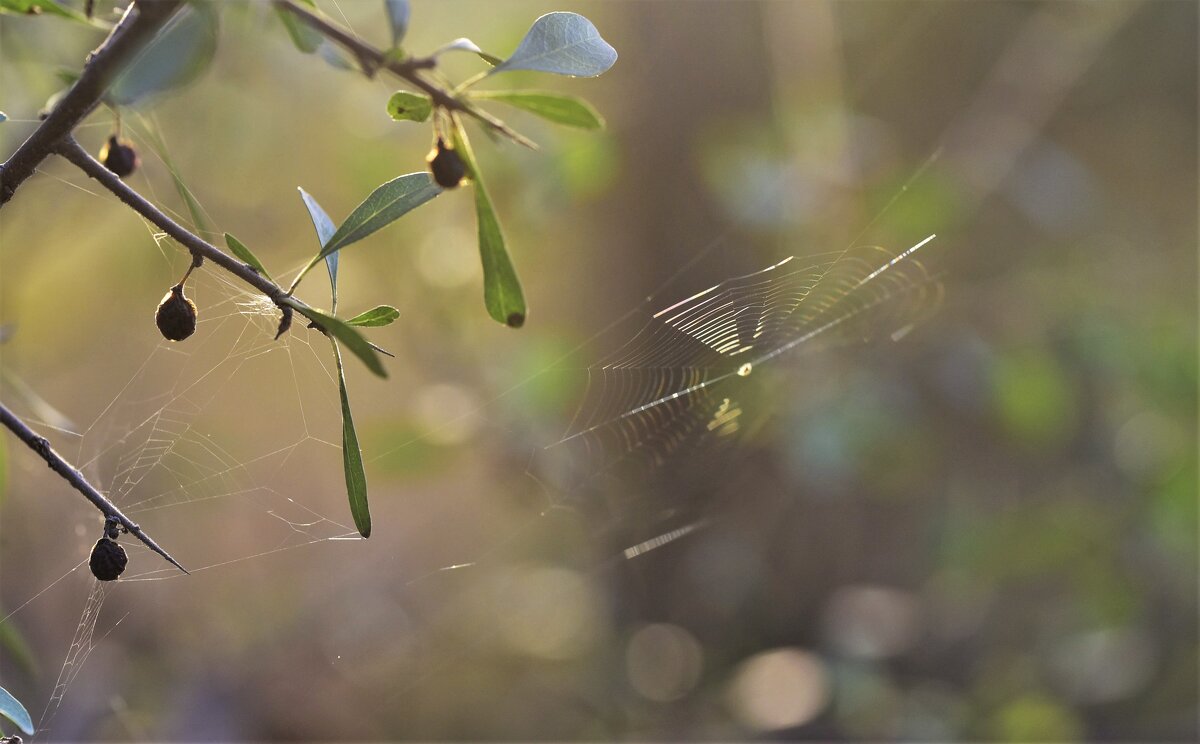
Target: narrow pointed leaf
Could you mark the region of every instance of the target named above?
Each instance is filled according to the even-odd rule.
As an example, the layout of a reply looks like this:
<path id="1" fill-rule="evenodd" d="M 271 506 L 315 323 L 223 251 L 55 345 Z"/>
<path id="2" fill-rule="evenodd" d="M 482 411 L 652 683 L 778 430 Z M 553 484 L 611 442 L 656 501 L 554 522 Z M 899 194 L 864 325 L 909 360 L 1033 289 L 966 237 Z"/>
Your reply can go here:
<path id="1" fill-rule="evenodd" d="M 395 120 L 407 120 L 423 122 L 428 119 L 432 111 L 432 103 L 428 96 L 401 90 L 392 95 L 388 102 L 387 107 L 388 114 Z"/>
<path id="2" fill-rule="evenodd" d="M 316 200 L 302 188 L 298 189 L 309 213 L 318 237 L 319 246 L 323 248 L 336 231 L 335 225 Z"/>
<path id="3" fill-rule="evenodd" d="M 512 56 L 495 67 L 490 73 L 518 70 L 531 70 L 571 76 L 586 77 L 596 76 L 608 70 L 616 61 L 617 53 L 601 36 L 593 24 L 582 15 L 568 12 L 553 12 L 542 16 L 535 21 Z"/>
<path id="4" fill-rule="evenodd" d="M 12 721 L 26 735 L 32 736 L 35 730 L 29 714 L 23 705 L 4 688 L 0 686 L 0 714 Z"/>
<path id="5" fill-rule="evenodd" d="M 365 538 L 369 537 L 371 532 L 371 520 L 367 496 L 366 479 L 361 450 L 353 420 L 346 386 L 341 354 L 335 341 L 334 348 L 338 376 L 343 425 L 342 442 L 344 473 L 350 510 L 359 533 Z"/>
<path id="6" fill-rule="evenodd" d="M 345 321 L 348 325 L 364 327 L 377 327 L 389 325 L 397 319 L 400 314 L 398 310 L 392 306 L 382 305 L 371 309 Z"/>
<path id="7" fill-rule="evenodd" d="M 300 193 L 308 211 L 318 237 L 319 248 L 324 246 L 337 230 L 327 214 L 310 194 L 299 188 Z M 334 253 L 325 257 L 327 269 L 331 280 L 331 307 L 336 312 L 337 294 L 338 254 Z"/>
<path id="8" fill-rule="evenodd" d="M 324 38 L 317 30 L 309 26 L 289 12 L 277 6 L 276 11 L 296 48 L 303 53 L 310 54 L 317 51 L 322 45 Z M 295 0 L 300 4 L 306 6 L 315 11 L 317 7 L 314 0 Z"/>
<path id="9" fill-rule="evenodd" d="M 292 303 L 292 307 L 306 317 L 313 321 L 363 362 L 371 372 L 382 378 L 386 378 L 387 374 L 377 353 L 370 343 L 356 330 L 345 322 L 319 310 L 304 305 L 300 303 Z"/>
<path id="10" fill-rule="evenodd" d="M 132 105 L 148 97 L 183 85 L 196 79 L 210 64 L 217 46 L 218 25 L 216 7 L 197 3 L 188 5 L 169 20 L 159 32 L 119 74 L 108 90 L 108 100 L 119 105 Z"/>
<path id="11" fill-rule="evenodd" d="M 406 0 L 384 0 L 385 7 L 392 33 L 393 41 L 393 47 L 398 46 L 405 36 L 408 26 L 410 15 L 410 3 Z"/>
<path id="12" fill-rule="evenodd" d="M 580 98 L 550 92 L 521 90 L 519 91 L 478 91 L 471 94 L 472 98 L 478 100 L 495 100 L 520 108 L 555 123 L 585 129 L 602 129 L 605 121 L 590 104 Z"/>
<path id="13" fill-rule="evenodd" d="M 464 159 L 474 187 L 480 251 L 484 275 L 484 293 L 485 307 L 492 318 L 511 327 L 519 327 L 524 324 L 527 312 L 523 291 L 520 282 L 507 251 L 502 230 L 461 123 L 456 118 L 454 129 L 455 147 Z"/>
<path id="14" fill-rule="evenodd" d="M 503 61 L 494 55 L 485 52 L 476 44 L 471 40 L 464 37 L 460 37 L 442 46 L 432 52 L 430 56 L 435 57 L 445 52 L 452 51 L 463 51 L 473 53 L 477 55 L 490 65 L 494 66 L 499 64 Z"/>
<path id="15" fill-rule="evenodd" d="M 336 252 L 325 256 L 325 262 L 331 283 L 331 312 L 336 314 L 338 297 L 337 296 L 337 282 L 339 263 L 339 253 Z"/>
<path id="16" fill-rule="evenodd" d="M 253 252 L 234 236 L 229 233 L 225 233 L 224 238 L 230 250 L 237 258 L 253 268 L 256 272 L 265 277 L 270 277 L 262 263 L 253 253 Z"/>
<path id="17" fill-rule="evenodd" d="M 336 232 L 323 247 L 321 253 L 322 257 L 364 238 L 438 195 L 443 190 L 433 182 L 429 173 L 423 171 L 401 176 L 380 186 L 357 207 L 338 228 Z"/>

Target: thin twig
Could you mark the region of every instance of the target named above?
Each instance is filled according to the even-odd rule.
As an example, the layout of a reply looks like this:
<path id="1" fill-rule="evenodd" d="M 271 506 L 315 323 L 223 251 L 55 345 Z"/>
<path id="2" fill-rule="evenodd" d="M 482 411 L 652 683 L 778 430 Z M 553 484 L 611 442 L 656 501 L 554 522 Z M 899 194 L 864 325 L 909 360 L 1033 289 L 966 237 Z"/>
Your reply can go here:
<path id="1" fill-rule="evenodd" d="M 47 439 L 34 432 L 29 426 L 0 402 L 0 421 L 20 439 L 47 462 L 48 466 L 87 498 L 106 518 L 110 517 L 117 520 L 128 532 L 133 534 L 150 549 L 185 573 L 189 573 L 183 566 L 164 550 L 137 525 L 127 517 L 108 499 L 95 488 L 76 468 L 53 449 Z"/>
<path id="2" fill-rule="evenodd" d="M 0 206 L 8 202 L 17 189 L 52 151 L 56 144 L 71 132 L 98 104 L 112 81 L 124 66 L 167 21 L 182 4 L 179 0 L 156 0 L 152 2 L 139 1 L 131 4 L 105 41 L 89 55 L 79 78 L 27 140 L 0 167 Z"/>
<path id="3" fill-rule="evenodd" d="M 531 149 L 537 149 L 536 144 L 510 128 L 503 122 L 460 99 L 450 92 L 428 81 L 421 75 L 421 71 L 433 69 L 437 65 L 435 57 L 410 57 L 399 60 L 363 41 L 309 9 L 291 0 L 275 0 L 276 7 L 293 15 L 326 38 L 336 43 L 355 55 L 367 76 L 372 78 L 377 70 L 384 69 L 409 82 L 427 94 L 436 105 L 450 111 L 459 111 L 474 118 L 487 127 Z"/>
<path id="4" fill-rule="evenodd" d="M 247 265 L 206 241 L 179 224 L 139 194 L 92 156 L 72 137 L 67 137 L 54 149 L 57 153 L 71 162 L 114 194 L 123 202 L 182 245 L 194 256 L 198 256 L 211 261 L 264 294 L 278 306 L 283 314 L 277 336 L 282 334 L 290 324 L 293 306 L 300 303 L 293 298 L 288 298 L 285 290 Z"/>

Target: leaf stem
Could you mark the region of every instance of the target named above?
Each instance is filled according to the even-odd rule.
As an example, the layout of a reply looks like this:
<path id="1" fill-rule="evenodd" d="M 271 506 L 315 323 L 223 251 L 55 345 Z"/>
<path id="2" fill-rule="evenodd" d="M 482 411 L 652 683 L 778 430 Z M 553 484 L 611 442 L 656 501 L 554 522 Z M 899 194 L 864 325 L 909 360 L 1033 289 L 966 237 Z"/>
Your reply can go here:
<path id="1" fill-rule="evenodd" d="M 47 465 L 77 490 L 81 492 L 105 517 L 117 520 L 127 531 L 135 536 L 151 550 L 185 573 L 189 573 L 186 569 L 125 515 L 108 499 L 102 494 L 70 463 L 53 449 L 48 440 L 35 432 L 22 420 L 0 402 L 0 421 L 32 450 L 45 460 Z"/>

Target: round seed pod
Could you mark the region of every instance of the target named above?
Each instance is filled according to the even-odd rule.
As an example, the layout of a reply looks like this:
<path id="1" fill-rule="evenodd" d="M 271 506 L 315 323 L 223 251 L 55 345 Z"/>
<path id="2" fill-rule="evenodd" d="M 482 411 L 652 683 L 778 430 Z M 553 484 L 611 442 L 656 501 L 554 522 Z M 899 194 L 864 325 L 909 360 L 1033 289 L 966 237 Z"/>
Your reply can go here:
<path id="1" fill-rule="evenodd" d="M 173 341 L 181 341 L 187 338 L 195 332 L 197 323 L 197 312 L 195 304 L 184 294 L 183 285 L 179 284 L 171 288 L 159 303 L 155 316 L 155 322 L 163 336 L 167 339 Z"/>
<path id="2" fill-rule="evenodd" d="M 110 137 L 99 153 L 99 161 L 118 177 L 124 178 L 134 172 L 140 163 L 138 155 L 130 142 L 126 140 L 118 140 L 115 135 Z"/>
<path id="3" fill-rule="evenodd" d="M 456 150 L 446 144 L 443 138 L 439 137 L 436 146 L 426 157 L 435 181 L 442 187 L 448 189 L 456 188 L 466 175 L 466 164 Z"/>
<path id="4" fill-rule="evenodd" d="M 106 537 L 98 540 L 93 549 L 89 561 L 89 566 L 94 576 L 101 581 L 112 581 L 117 579 L 125 570 L 127 563 L 127 555 L 119 543 Z"/>

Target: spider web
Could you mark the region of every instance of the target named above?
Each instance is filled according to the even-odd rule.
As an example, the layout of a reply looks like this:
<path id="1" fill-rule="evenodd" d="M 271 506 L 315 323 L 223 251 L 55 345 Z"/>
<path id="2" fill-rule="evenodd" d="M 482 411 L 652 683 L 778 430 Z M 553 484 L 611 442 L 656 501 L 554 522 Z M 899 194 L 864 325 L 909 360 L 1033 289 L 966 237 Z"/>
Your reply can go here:
<path id="1" fill-rule="evenodd" d="M 201 267 L 188 282 L 188 291 L 199 307 L 198 331 L 188 344 L 178 345 L 158 340 L 127 381 L 108 393 L 112 397 L 81 431 L 67 431 L 30 418 L 79 469 L 127 515 L 176 555 L 183 557 L 192 574 L 322 542 L 359 539 L 355 529 L 324 515 L 315 499 L 283 487 L 291 458 L 327 460 L 331 487 L 340 484 L 340 444 L 324 438 L 324 433 L 339 431 L 328 423 L 339 415 L 336 388 L 324 338 L 301 330 L 274 341 L 278 312 L 272 303 L 247 291 L 220 271 Z M 71 502 L 69 518 L 75 521 L 81 560 L 63 568 L 60 577 L 0 619 L 5 623 L 56 588 L 88 584 L 81 614 L 37 728 L 39 737 L 53 734 L 52 720 L 98 644 L 120 621 L 104 627 L 101 610 L 110 596 L 122 594 L 121 587 L 183 576 L 129 536 L 119 540 L 129 555 L 129 566 L 119 583 L 107 586 L 90 577 L 85 556 L 100 532 L 100 518 L 86 504 Z M 189 260 L 167 237 L 146 223 L 148 238 L 178 277 Z M 228 508 L 236 509 L 237 535 L 231 535 L 221 518 Z M 104 198 L 86 186 L 43 173 L 62 185 Z M 235 537 L 253 533 L 255 550 L 247 554 Z M 261 375 L 270 374 L 276 383 L 262 388 Z M 173 217 L 185 225 L 191 221 L 176 212 Z M 236 411 L 254 410 L 253 421 Z M 206 239 L 219 241 L 219 234 L 205 234 Z M 243 422 L 231 431 L 228 421 Z M 197 564 L 195 555 L 211 561 Z"/>
<path id="2" fill-rule="evenodd" d="M 884 337 L 899 339 L 938 305 L 943 287 L 913 255 L 933 239 L 932 235 L 898 254 L 873 246 L 803 257 L 789 257 L 762 270 L 724 281 L 654 313 L 639 331 L 598 363 L 586 368 L 587 390 L 566 434 L 537 454 L 530 474 L 552 484 L 552 501 L 577 507 L 582 499 L 597 499 L 597 491 L 631 493 L 630 484 L 651 484 L 640 491 L 666 490 L 665 504 L 634 507 L 631 502 L 646 495 L 635 491 L 612 510 L 623 515 L 636 510 L 642 530 L 680 517 L 685 493 L 710 479 L 725 463 L 719 453 L 744 434 L 747 406 L 742 404 L 757 371 L 778 359 Z M 663 532 L 626 549 L 626 555 L 642 555 L 650 544 L 663 545 L 665 534 L 680 537 L 695 529 L 693 524 Z"/>
<path id="3" fill-rule="evenodd" d="M 637 309 L 626 317 L 642 321 L 640 330 L 619 338 L 614 349 L 569 368 L 586 378 L 585 392 L 565 433 L 533 450 L 527 472 L 545 491 L 552 506 L 582 511 L 601 531 L 607 523 L 621 526 L 623 557 L 634 558 L 702 529 L 713 518 L 693 497 L 726 461 L 724 456 L 750 429 L 760 371 L 796 355 L 880 337 L 898 338 L 936 306 L 942 287 L 913 256 L 932 236 L 902 252 L 869 247 L 784 259 L 764 269 L 729 279 L 652 313 Z M 199 270 L 189 284 L 202 318 L 195 338 L 183 346 L 160 341 L 81 433 L 59 432 L 74 463 L 124 511 L 176 555 L 203 556 L 207 563 L 185 562 L 193 574 L 328 542 L 358 539 L 355 529 L 325 514 L 344 514 L 339 444 L 324 438 L 338 415 L 336 384 L 322 338 L 296 331 L 275 342 L 276 308 L 217 271 Z M 114 587 L 87 578 L 83 560 L 1 621 L 9 619 L 69 576 L 89 582 L 83 610 L 39 724 L 39 735 L 46 735 L 61 704 L 100 640 L 116 626 L 100 624 L 104 600 L 127 586 L 180 578 L 138 542 L 123 538 L 131 568 Z M 295 458 L 322 458 L 330 475 L 327 492 L 289 487 L 287 463 Z M 510 533 L 468 559 L 405 582 L 409 586 L 432 575 L 475 565 L 512 537 Z M 187 257 L 147 224 L 148 233 L 169 265 L 181 271 Z M 86 549 L 100 532 L 95 514 L 80 506 L 84 529 L 81 545 Z M 602 331 L 579 347 L 588 350 L 615 334 Z M 267 391 L 258 382 L 265 370 L 278 382 Z M 235 529 L 222 519 L 227 508 L 237 509 Z M 503 392 L 473 413 L 497 408 Z M 521 428 L 497 413 L 501 429 Z M 252 533 L 253 553 L 238 547 Z"/>

